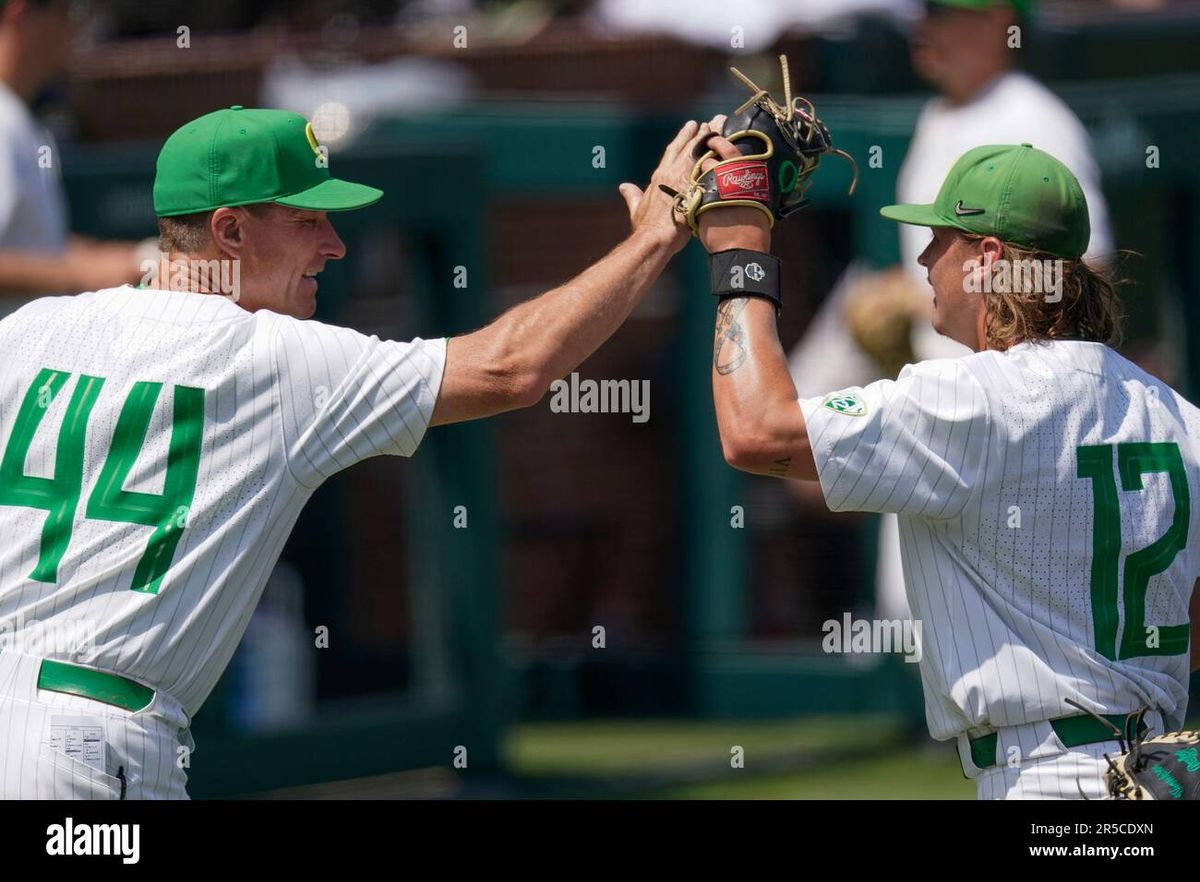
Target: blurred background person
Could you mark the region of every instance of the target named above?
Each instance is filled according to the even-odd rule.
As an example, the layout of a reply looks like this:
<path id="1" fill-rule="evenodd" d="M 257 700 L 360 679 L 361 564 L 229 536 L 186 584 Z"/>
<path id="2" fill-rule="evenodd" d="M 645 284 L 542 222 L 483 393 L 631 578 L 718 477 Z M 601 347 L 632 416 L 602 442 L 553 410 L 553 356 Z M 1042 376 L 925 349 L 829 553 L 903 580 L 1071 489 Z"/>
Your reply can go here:
<path id="1" fill-rule="evenodd" d="M 1030 143 L 1061 160 L 1079 179 L 1089 204 L 1091 239 L 1086 259 L 1106 260 L 1113 248 L 1108 211 L 1100 186 L 1099 171 L 1086 129 L 1065 102 L 1016 64 L 1028 41 L 1035 0 L 928 0 L 909 37 L 912 63 L 916 73 L 939 93 L 924 106 L 898 177 L 896 197 L 900 202 L 931 203 L 953 162 L 970 148 L 984 144 Z M 933 293 L 917 259 L 931 237 L 928 229 L 905 227 L 900 230 L 901 265 L 875 272 L 859 261 L 848 268 L 790 355 L 790 370 L 802 398 L 895 376 L 905 364 L 931 358 L 963 356 L 970 350 L 936 332 L 929 319 Z M 895 516 L 882 516 L 876 576 L 876 614 L 882 618 L 908 618 Z M 819 488 L 799 482 L 789 482 L 803 504 L 822 504 Z"/>
<path id="2" fill-rule="evenodd" d="M 68 234 L 66 205 L 60 182 L 60 156 L 51 134 L 36 121 L 31 108 L 38 95 L 64 72 L 70 48 L 72 25 L 68 0 L 0 0 L 0 318 L 36 296 L 101 289 L 140 280 L 140 251 L 135 243 L 102 242 Z"/>
<path id="3" fill-rule="evenodd" d="M 911 0 L 808 0 L 786 3 L 775 0 L 746 0 L 733 4 L 717 0 L 657 0 L 651 3 L 644 0 L 596 0 L 587 14 L 589 23 L 601 33 L 636 35 L 668 35 L 690 43 L 724 49 L 730 46 L 731 26 L 738 26 L 746 49 L 753 51 L 766 50 L 789 31 L 821 29 L 867 13 L 883 14 L 899 21 L 908 14 Z"/>

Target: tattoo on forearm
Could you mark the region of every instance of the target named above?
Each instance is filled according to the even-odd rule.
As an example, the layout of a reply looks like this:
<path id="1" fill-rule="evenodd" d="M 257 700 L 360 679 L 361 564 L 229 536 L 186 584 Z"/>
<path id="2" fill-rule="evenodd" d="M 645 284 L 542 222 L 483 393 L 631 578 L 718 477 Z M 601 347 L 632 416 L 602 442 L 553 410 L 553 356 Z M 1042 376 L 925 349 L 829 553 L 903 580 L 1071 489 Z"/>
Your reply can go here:
<path id="1" fill-rule="evenodd" d="M 745 362 L 747 355 L 744 330 L 738 320 L 748 301 L 748 298 L 731 298 L 721 302 L 718 307 L 714 345 L 713 364 L 719 375 L 727 375 L 735 371 Z"/>
<path id="2" fill-rule="evenodd" d="M 789 456 L 774 461 L 772 466 L 767 472 L 771 476 L 785 477 L 787 474 L 793 459 Z"/>

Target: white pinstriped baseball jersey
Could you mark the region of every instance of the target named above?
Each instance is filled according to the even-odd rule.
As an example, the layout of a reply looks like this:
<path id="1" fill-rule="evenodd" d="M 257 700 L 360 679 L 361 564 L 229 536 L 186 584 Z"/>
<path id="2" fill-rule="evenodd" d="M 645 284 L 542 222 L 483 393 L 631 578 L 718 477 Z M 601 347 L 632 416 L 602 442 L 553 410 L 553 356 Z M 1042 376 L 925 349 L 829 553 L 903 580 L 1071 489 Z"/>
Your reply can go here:
<path id="1" fill-rule="evenodd" d="M 194 715 L 219 678 L 243 634 L 262 589 L 305 502 L 324 479 L 364 459 L 381 454 L 410 456 L 420 443 L 434 408 L 445 359 L 445 340 L 392 342 L 312 321 L 300 321 L 267 311 L 247 312 L 221 296 L 126 288 L 35 301 L 0 323 L 0 614 L 0 623 L 94 629 L 89 640 L 67 652 L 32 653 L 122 674 L 175 697 L 184 712 Z"/>
<path id="2" fill-rule="evenodd" d="M 914 618 L 923 621 L 921 670 L 930 732 L 938 740 L 963 732 L 1015 725 L 1076 714 L 1066 697 L 1102 713 L 1128 712 L 1148 703 L 1162 711 L 1169 729 L 1180 727 L 1186 709 L 1188 678 L 1188 602 L 1200 568 L 1200 411 L 1166 386 L 1102 344 L 1059 340 L 908 366 L 897 378 L 801 401 L 826 502 L 831 509 L 898 513 L 906 587 Z"/>

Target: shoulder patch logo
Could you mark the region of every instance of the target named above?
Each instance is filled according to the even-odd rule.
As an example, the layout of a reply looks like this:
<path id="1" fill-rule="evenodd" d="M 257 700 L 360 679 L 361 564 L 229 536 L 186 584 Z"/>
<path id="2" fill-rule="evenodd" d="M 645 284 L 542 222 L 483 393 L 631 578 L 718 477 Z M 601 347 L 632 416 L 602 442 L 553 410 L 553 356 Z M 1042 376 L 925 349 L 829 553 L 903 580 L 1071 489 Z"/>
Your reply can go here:
<path id="1" fill-rule="evenodd" d="M 856 395 L 847 393 L 834 393 L 826 398 L 823 402 L 824 407 L 844 415 L 853 416 L 864 416 L 867 412 L 866 403 Z"/>

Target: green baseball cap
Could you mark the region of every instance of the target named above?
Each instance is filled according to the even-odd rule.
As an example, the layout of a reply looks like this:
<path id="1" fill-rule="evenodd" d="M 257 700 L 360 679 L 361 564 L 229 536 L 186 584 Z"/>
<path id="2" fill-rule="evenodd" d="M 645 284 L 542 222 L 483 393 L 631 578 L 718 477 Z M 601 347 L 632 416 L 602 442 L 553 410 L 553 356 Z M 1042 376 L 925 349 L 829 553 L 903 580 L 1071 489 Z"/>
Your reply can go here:
<path id="1" fill-rule="evenodd" d="M 1075 175 L 1056 158 L 1027 144 L 979 146 L 965 153 L 950 170 L 933 205 L 891 205 L 880 210 L 883 217 L 903 223 L 931 227 L 950 227 L 974 234 L 994 236 L 1002 241 L 1069 259 L 1079 259 L 1087 249 L 1091 230 L 1086 198 Z"/>
<path id="2" fill-rule="evenodd" d="M 180 127 L 166 141 L 158 157 L 153 193 L 155 212 L 162 218 L 254 203 L 271 202 L 295 208 L 326 211 L 341 211 L 365 207 L 379 200 L 383 194 L 379 189 L 331 177 L 326 154 L 319 144 L 311 126 L 301 115 L 283 110 L 249 109 L 238 105 L 204 115 Z"/>
<path id="3" fill-rule="evenodd" d="M 970 9 L 981 10 L 995 6 L 1010 5 L 1021 15 L 1027 17 L 1032 14 L 1035 0 L 929 0 L 940 5 Z"/>

